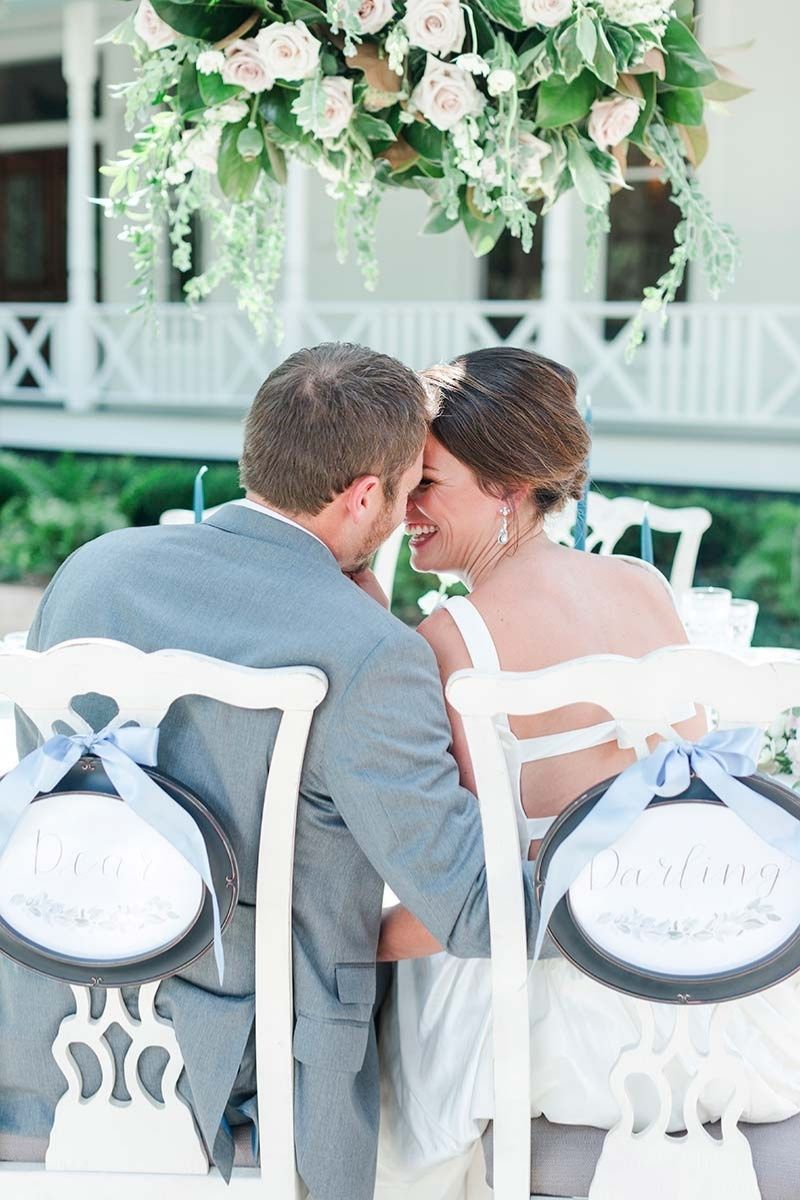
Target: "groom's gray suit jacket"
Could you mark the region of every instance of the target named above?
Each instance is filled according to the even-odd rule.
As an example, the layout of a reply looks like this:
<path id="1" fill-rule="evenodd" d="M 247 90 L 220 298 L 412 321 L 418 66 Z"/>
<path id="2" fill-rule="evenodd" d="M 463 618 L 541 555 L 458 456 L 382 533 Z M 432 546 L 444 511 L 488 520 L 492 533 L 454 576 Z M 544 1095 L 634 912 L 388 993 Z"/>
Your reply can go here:
<path id="1" fill-rule="evenodd" d="M 82 548 L 61 568 L 43 599 L 28 645 L 37 650 L 80 636 L 116 638 L 148 651 L 175 646 L 254 667 L 313 665 L 326 672 L 331 687 L 314 720 L 302 780 L 297 829 L 294 910 L 296 1148 L 299 1170 L 314 1200 L 371 1200 L 380 1105 L 373 1009 L 376 992 L 375 958 L 385 881 L 453 955 L 485 958 L 489 948 L 484 862 L 477 802 L 459 784 L 436 664 L 425 641 L 386 612 L 343 575 L 329 551 L 305 531 L 233 503 L 201 525 L 136 529 L 111 533 Z M 236 916 L 225 935 L 226 975 L 220 989 L 211 955 L 161 985 L 157 1007 L 175 1023 L 186 1066 L 184 1088 L 215 1161 L 226 1174 L 232 1163 L 231 1125 L 254 1113 L 253 980 L 256 858 L 266 771 L 277 728 L 276 713 L 249 713 L 195 697 L 174 704 L 162 726 L 158 765 L 196 791 L 216 813 L 232 839 L 242 875 Z M 74 1006 L 66 986 L 34 975 L 4 959 L 0 963 L 0 1129 L 46 1136 L 64 1082 L 49 1049 L 61 1018 Z M 536 929 L 530 873 L 525 887 L 531 942 Z M 105 718 L 98 708 L 89 714 L 96 725 Z"/>

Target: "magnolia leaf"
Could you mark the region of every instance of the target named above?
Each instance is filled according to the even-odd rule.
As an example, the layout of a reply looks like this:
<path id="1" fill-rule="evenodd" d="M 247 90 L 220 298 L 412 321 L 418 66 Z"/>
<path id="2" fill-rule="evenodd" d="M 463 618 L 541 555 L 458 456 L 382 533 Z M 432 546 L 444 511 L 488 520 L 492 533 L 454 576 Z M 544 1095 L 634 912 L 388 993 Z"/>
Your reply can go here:
<path id="1" fill-rule="evenodd" d="M 701 48 L 691 32 L 683 22 L 673 18 L 669 23 L 663 37 L 663 46 L 666 57 L 665 81 L 674 87 L 699 88 L 715 82 L 717 75 L 713 64 Z"/>
<path id="2" fill-rule="evenodd" d="M 247 161 L 241 156 L 237 147 L 239 136 L 247 127 L 246 119 L 240 123 L 226 125 L 223 129 L 218 156 L 218 180 L 223 193 L 233 202 L 241 202 L 248 199 L 252 193 L 262 168 L 259 158 Z"/>
<path id="3" fill-rule="evenodd" d="M 285 156 L 281 148 L 265 136 L 265 148 L 262 157 L 262 163 L 265 167 L 269 166 L 269 172 L 279 184 L 286 185 L 288 177 Z M 263 163 L 266 156 L 267 163 Z"/>
<path id="4" fill-rule="evenodd" d="M 259 111 L 267 126 L 266 136 L 278 146 L 287 147 L 304 141 L 304 134 L 292 109 L 292 95 L 280 87 L 275 87 L 270 91 L 263 94 L 259 102 Z"/>
<path id="5" fill-rule="evenodd" d="M 609 199 L 609 188 L 577 134 L 571 132 L 568 138 L 567 157 L 569 171 L 576 189 L 583 203 L 590 208 L 605 209 Z"/>
<path id="6" fill-rule="evenodd" d="M 694 166 L 699 167 L 706 156 L 709 146 L 708 130 L 704 124 L 696 127 L 677 126 L 688 161 Z"/>
<path id="7" fill-rule="evenodd" d="M 280 7 L 290 21 L 300 20 L 310 23 L 320 23 L 326 20 L 325 12 L 307 0 L 282 0 Z"/>
<path id="8" fill-rule="evenodd" d="M 404 130 L 404 136 L 409 145 L 423 158 L 431 162 L 439 164 L 442 162 L 445 143 L 445 136 L 441 131 L 420 122 L 415 122 L 414 124 L 406 126 Z"/>
<path id="9" fill-rule="evenodd" d="M 519 0 L 478 0 L 479 6 L 495 21 L 499 24 L 516 31 L 523 31 L 527 29 L 526 25 L 522 18 Z"/>
<path id="10" fill-rule="evenodd" d="M 158 16 L 177 32 L 190 37 L 210 42 L 215 42 L 226 37 L 242 24 L 244 14 L 239 6 L 224 6 L 211 3 L 205 3 L 200 0 L 152 0 L 153 6 Z"/>
<path id="11" fill-rule="evenodd" d="M 630 140 L 643 149 L 647 130 L 656 106 L 657 82 L 655 74 L 637 76 L 637 82 L 645 101 L 645 105 L 630 136 Z"/>
<path id="12" fill-rule="evenodd" d="M 198 73 L 197 78 L 200 94 L 206 107 L 211 107 L 224 101 L 241 95 L 241 88 L 234 85 L 229 85 L 224 83 L 220 74 L 216 72 L 208 74 Z"/>
<path id="13" fill-rule="evenodd" d="M 185 118 L 204 111 L 206 106 L 198 84 L 198 74 L 193 63 L 186 60 L 181 69 L 177 92 L 177 103 L 179 112 Z"/>
<path id="14" fill-rule="evenodd" d="M 617 162 L 623 182 L 616 182 L 611 185 L 611 191 L 614 195 L 625 187 L 624 178 L 628 164 L 628 153 L 630 143 L 626 140 L 611 149 L 610 153 Z"/>
<path id="15" fill-rule="evenodd" d="M 675 15 L 682 22 L 693 32 L 694 30 L 694 16 L 695 0 L 676 0 L 674 9 Z"/>
<path id="16" fill-rule="evenodd" d="M 615 56 L 607 38 L 602 24 L 597 24 L 597 44 L 592 66 L 594 72 L 601 81 L 612 87 L 617 83 L 617 69 Z"/>
<path id="17" fill-rule="evenodd" d="M 416 165 L 420 160 L 420 154 L 413 149 L 403 137 L 399 136 L 394 143 L 378 153 L 377 157 L 387 161 L 393 174 L 403 172 Z"/>
<path id="18" fill-rule="evenodd" d="M 400 90 L 402 81 L 400 77 L 389 67 L 388 58 L 380 56 L 376 45 L 372 43 L 362 43 L 356 49 L 355 54 L 347 56 L 347 63 L 348 67 L 357 69 L 363 72 L 367 84 L 379 92 L 394 94 Z"/>
<path id="19" fill-rule="evenodd" d="M 690 126 L 701 126 L 703 122 L 705 103 L 702 91 L 698 89 L 676 89 L 672 91 L 662 93 L 659 99 L 659 106 L 666 119 L 675 124 Z"/>
<path id="20" fill-rule="evenodd" d="M 571 124 L 581 120 L 588 114 L 597 95 L 598 88 L 594 77 L 587 69 L 571 83 L 567 84 L 561 77 L 553 76 L 542 82 L 539 88 L 536 122 L 543 129 L 552 129 Z"/>
<path id="21" fill-rule="evenodd" d="M 500 212 L 476 215 L 476 211 L 468 196 L 467 201 L 462 201 L 460 212 L 462 221 L 471 245 L 473 253 L 476 257 L 481 257 L 489 253 L 496 244 L 505 228 L 505 216 Z"/>
<path id="22" fill-rule="evenodd" d="M 622 94 L 638 99 L 644 100 L 644 93 L 641 84 L 634 75 L 628 73 L 624 73 L 619 76 L 617 84 L 617 90 Z"/>
<path id="23" fill-rule="evenodd" d="M 591 64 L 594 58 L 598 42 L 598 32 L 596 23 L 588 14 L 587 10 L 582 10 L 576 24 L 576 38 L 577 46 L 585 62 Z"/>
<path id="24" fill-rule="evenodd" d="M 630 67 L 628 73 L 637 75 L 642 74 L 655 73 L 661 81 L 664 81 L 666 74 L 666 64 L 663 52 L 657 48 L 651 48 L 645 55 L 641 63 Z"/>
<path id="25" fill-rule="evenodd" d="M 719 79 L 703 88 L 703 93 L 707 99 L 725 103 L 734 100 L 751 93 L 753 89 L 745 84 L 737 74 L 722 64 L 713 60 L 713 64 Z"/>
<path id="26" fill-rule="evenodd" d="M 460 222 L 460 217 L 449 217 L 444 207 L 440 204 L 432 204 L 430 208 L 424 225 L 421 231 L 423 235 L 432 235 L 446 232 Z"/>

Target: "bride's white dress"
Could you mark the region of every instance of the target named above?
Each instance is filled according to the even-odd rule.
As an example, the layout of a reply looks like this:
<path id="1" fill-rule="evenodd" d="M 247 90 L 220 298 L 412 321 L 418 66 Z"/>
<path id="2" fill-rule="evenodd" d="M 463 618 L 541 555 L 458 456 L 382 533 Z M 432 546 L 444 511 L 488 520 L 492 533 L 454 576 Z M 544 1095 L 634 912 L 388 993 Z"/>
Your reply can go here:
<path id="1" fill-rule="evenodd" d="M 486 960 L 464 960 L 444 954 L 398 963 L 395 984 L 382 1009 L 380 1044 L 382 1103 L 376 1200 L 455 1200 L 463 1194 L 464 1180 L 493 1109 L 490 966 Z M 535 987 L 530 989 L 532 1117 L 543 1115 L 553 1122 L 611 1128 L 620 1114 L 608 1087 L 609 1074 L 623 1047 L 639 1041 L 640 1025 L 635 1001 L 600 985 L 559 957 L 538 962 Z M 751 1094 L 742 1119 L 753 1122 L 781 1121 L 800 1112 L 800 975 L 769 990 L 734 1003 L 730 1037 L 745 1062 Z M 527 820 L 519 798 L 519 777 L 523 762 L 598 745 L 617 736 L 612 722 L 571 733 L 525 741 L 515 738 L 505 717 L 497 720 L 517 796 L 521 851 L 526 857 L 530 840 L 542 837 L 551 819 Z M 461 597 L 446 601 L 476 668 L 499 670 L 496 648 L 484 620 L 467 598 Z M 639 1095 L 632 1093 L 638 1125 L 646 1125 L 655 1115 L 653 1097 L 645 1084 Z M 693 1040 L 705 1044 L 711 1008 L 699 1006 L 690 1013 Z M 718 1120 L 727 1096 L 704 1093 L 700 1114 L 702 1121 Z M 669 1131 L 682 1129 L 683 1081 L 677 1073 L 673 1079 L 673 1110 Z M 674 1015 L 669 1006 L 654 1006 L 666 1033 Z"/>

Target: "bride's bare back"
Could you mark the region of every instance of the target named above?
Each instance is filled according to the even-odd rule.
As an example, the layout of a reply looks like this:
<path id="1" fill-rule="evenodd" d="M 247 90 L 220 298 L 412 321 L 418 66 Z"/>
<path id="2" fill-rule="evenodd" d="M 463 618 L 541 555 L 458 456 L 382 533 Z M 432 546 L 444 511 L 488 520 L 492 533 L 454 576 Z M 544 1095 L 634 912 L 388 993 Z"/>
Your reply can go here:
<path id="1" fill-rule="evenodd" d="M 515 554 L 505 556 L 476 586 L 469 598 L 487 624 L 503 671 L 531 671 L 588 655 L 615 654 L 638 657 L 665 646 L 686 643 L 686 637 L 665 580 L 643 565 L 620 558 L 589 555 L 553 544 L 541 532 Z M 522 775 L 522 804 L 529 817 L 553 816 L 587 787 L 623 769 L 634 759 L 631 751 L 622 751 L 613 742 L 560 757 L 525 764 Z M 420 625 L 420 632 L 434 649 L 444 684 L 454 671 L 473 665 L 460 631 L 446 609 L 440 609 Z M 599 723 L 610 715 L 593 705 L 567 707 L 534 717 L 512 719 L 511 730 L 520 738 L 539 737 Z M 474 780 L 460 718 L 450 709 L 454 751 L 465 785 L 474 790 Z M 691 736 L 691 723 L 680 730 Z"/>

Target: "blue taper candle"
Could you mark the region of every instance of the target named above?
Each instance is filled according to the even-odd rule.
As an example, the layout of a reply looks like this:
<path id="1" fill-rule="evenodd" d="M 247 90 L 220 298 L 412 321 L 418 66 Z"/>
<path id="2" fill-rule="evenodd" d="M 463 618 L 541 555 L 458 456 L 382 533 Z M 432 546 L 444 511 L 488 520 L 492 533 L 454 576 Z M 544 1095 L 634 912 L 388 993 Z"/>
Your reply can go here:
<path id="1" fill-rule="evenodd" d="M 591 479 L 591 450 L 586 465 L 586 479 L 583 491 L 577 506 L 574 545 L 575 549 L 585 550 L 586 542 L 588 496 Z M 592 426 L 592 414 L 591 397 L 587 396 L 584 415 L 584 419 L 591 442 Z"/>
<path id="2" fill-rule="evenodd" d="M 205 505 L 204 500 L 204 494 L 203 477 L 209 468 L 205 465 L 198 470 L 194 480 L 193 499 L 194 519 L 195 523 L 202 523 Z"/>
<path id="3" fill-rule="evenodd" d="M 649 517 L 649 503 L 646 502 L 641 525 L 640 540 L 640 558 L 644 561 L 652 565 L 654 561 L 653 551 L 652 532 Z"/>

